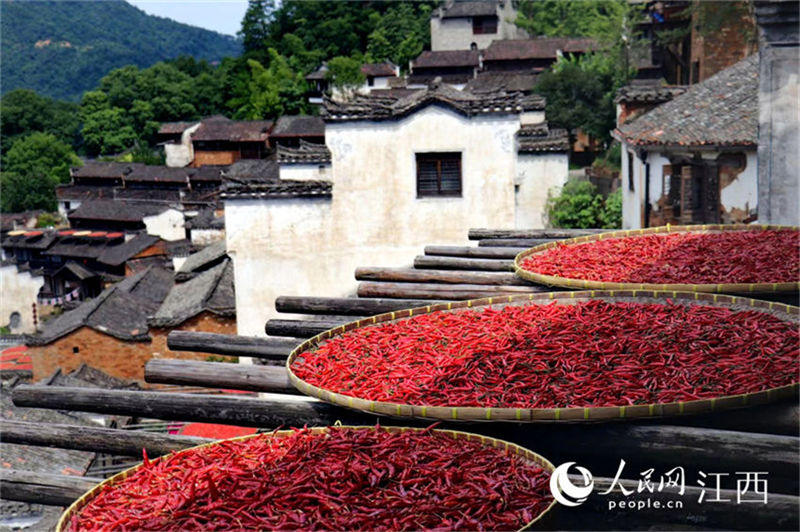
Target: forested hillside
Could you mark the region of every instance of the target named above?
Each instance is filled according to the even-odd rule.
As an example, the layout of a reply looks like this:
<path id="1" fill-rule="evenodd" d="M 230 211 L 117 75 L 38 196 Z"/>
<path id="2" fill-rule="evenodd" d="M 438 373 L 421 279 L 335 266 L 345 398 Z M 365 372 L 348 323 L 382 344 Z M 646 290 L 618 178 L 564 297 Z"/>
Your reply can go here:
<path id="1" fill-rule="evenodd" d="M 242 51 L 239 42 L 232 37 L 149 15 L 121 0 L 87 1 L 39 1 L 1 0 L 0 23 L 2 62 L 2 93 L 19 88 L 35 89 L 37 93 L 59 99 L 79 101 L 84 91 L 92 89 L 110 70 L 127 65 L 146 67 L 160 61 L 183 55 L 213 61 L 228 56 L 237 56 Z"/>

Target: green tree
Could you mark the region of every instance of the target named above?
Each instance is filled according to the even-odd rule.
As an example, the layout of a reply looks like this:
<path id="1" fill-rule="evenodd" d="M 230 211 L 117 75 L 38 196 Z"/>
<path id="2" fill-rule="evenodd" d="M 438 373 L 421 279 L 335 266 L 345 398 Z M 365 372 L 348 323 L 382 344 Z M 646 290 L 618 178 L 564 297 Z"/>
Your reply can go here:
<path id="1" fill-rule="evenodd" d="M 326 75 L 332 86 L 342 94 L 346 98 L 350 98 L 354 95 L 356 90 L 365 83 L 365 77 L 361 70 L 361 61 L 348 57 L 339 56 L 332 59 L 327 63 L 328 71 Z"/>
<path id="2" fill-rule="evenodd" d="M 35 91 L 27 89 L 18 89 L 5 94 L 0 101 L 0 139 L 2 139 L 2 152 L 6 153 L 16 139 L 37 132 L 51 133 L 58 139 L 71 145 L 76 149 L 80 144 L 80 138 L 78 134 L 80 122 L 78 114 L 78 105 L 73 103 L 56 101 L 39 95 Z"/>
<path id="3" fill-rule="evenodd" d="M 632 8 L 626 0 L 524 0 L 520 3 L 516 24 L 533 36 L 566 37 L 589 37 L 605 42 L 616 42 L 632 14 Z"/>
<path id="4" fill-rule="evenodd" d="M 237 35 L 242 41 L 243 48 L 246 53 L 251 53 L 266 48 L 270 34 L 270 25 L 272 21 L 272 15 L 275 10 L 274 0 L 248 0 L 248 7 L 243 18 L 241 28 Z"/>
<path id="5" fill-rule="evenodd" d="M 618 190 L 605 199 L 596 192 L 596 187 L 587 181 L 569 181 L 557 192 L 549 191 L 546 212 L 548 226 L 564 228 L 617 228 L 621 226 L 622 207 L 621 192 Z"/>
<path id="6" fill-rule="evenodd" d="M 54 135 L 46 133 L 33 133 L 15 141 L 3 159 L 3 171 L 0 180 L 0 206 L 4 212 L 17 212 L 36 209 L 56 210 L 55 185 L 69 181 L 69 170 L 71 166 L 77 166 L 81 163 L 69 145 L 57 139 Z"/>
<path id="7" fill-rule="evenodd" d="M 307 87 L 302 75 L 291 70 L 286 59 L 271 47 L 268 51 L 270 58 L 270 64 L 266 68 L 260 63 L 252 59 L 247 61 L 251 71 L 250 79 L 247 85 L 247 90 L 233 99 L 232 104 L 238 108 L 234 116 L 239 119 L 249 119 L 276 118 L 284 114 L 303 114 L 307 111 L 308 105 L 304 97 Z"/>

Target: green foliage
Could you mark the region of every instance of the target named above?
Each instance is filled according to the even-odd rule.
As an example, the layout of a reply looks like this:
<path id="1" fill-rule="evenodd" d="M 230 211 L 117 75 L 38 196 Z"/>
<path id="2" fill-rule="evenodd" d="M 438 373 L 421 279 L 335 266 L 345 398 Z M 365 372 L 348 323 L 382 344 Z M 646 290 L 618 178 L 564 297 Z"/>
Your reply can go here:
<path id="1" fill-rule="evenodd" d="M 36 132 L 15 141 L 3 158 L 3 169 L 0 185 L 2 189 L 0 196 L 0 207 L 3 212 L 19 212 L 37 209 L 56 210 L 55 185 L 69 181 L 69 168 L 81 164 L 69 145 L 59 140 L 52 134 Z"/>
<path id="2" fill-rule="evenodd" d="M 621 171 L 621 144 L 615 140 L 604 154 L 593 161 L 592 167 L 608 174 Z"/>
<path id="3" fill-rule="evenodd" d="M 228 356 L 212 355 L 208 355 L 205 360 L 207 362 L 211 362 L 234 363 L 240 362 L 238 356 Z"/>
<path id="4" fill-rule="evenodd" d="M 0 326 L 0 336 L 4 336 L 12 334 L 11 333 L 11 331 L 9 327 L 7 326 Z"/>
<path id="5" fill-rule="evenodd" d="M 334 88 L 343 94 L 345 98 L 352 97 L 357 89 L 365 82 L 365 77 L 361 70 L 361 61 L 352 58 L 339 56 L 331 59 L 327 64 L 328 68 L 327 77 Z"/>
<path id="6" fill-rule="evenodd" d="M 616 228 L 621 226 L 622 201 L 620 191 L 613 193 L 605 200 L 596 191 L 596 187 L 587 181 L 568 181 L 558 193 L 549 192 L 546 210 L 548 223 L 551 227 L 570 228 Z"/>
<path id="7" fill-rule="evenodd" d="M 368 61 L 373 62 L 390 61 L 406 69 L 409 61 L 417 57 L 430 41 L 430 28 L 429 19 L 432 8 L 430 4 L 418 3 L 414 4 L 404 3 L 397 3 L 388 9 L 382 17 L 376 18 L 376 28 L 369 35 L 366 49 Z"/>
<path id="8" fill-rule="evenodd" d="M 31 88 L 40 94 L 59 99 L 79 101 L 83 92 L 96 87 L 98 80 L 111 70 L 129 64 L 144 68 L 160 61 L 183 55 L 215 60 L 240 54 L 241 46 L 234 38 L 210 31 L 178 23 L 169 19 L 148 15 L 126 2 L 114 0 L 86 2 L 40 1 L 33 3 L 3 1 L 0 22 L 3 92 L 21 88 Z"/>
<path id="9" fill-rule="evenodd" d="M 37 218 L 36 227 L 41 228 L 54 227 L 59 225 L 63 222 L 61 218 L 58 214 L 47 212 L 40 214 Z"/>
<path id="10" fill-rule="evenodd" d="M 269 28 L 273 13 L 275 9 L 274 1 L 270 0 L 249 0 L 247 9 L 243 19 L 240 31 L 236 34 L 242 39 L 242 45 L 245 53 L 257 51 L 266 47 L 269 36 Z"/>
<path id="11" fill-rule="evenodd" d="M 307 90 L 307 85 L 302 75 L 291 70 L 286 59 L 273 48 L 269 49 L 270 62 L 267 68 L 257 61 L 252 59 L 247 60 L 250 70 L 250 78 L 245 91 L 231 101 L 232 105 L 238 108 L 233 117 L 248 120 L 268 118 L 276 118 L 284 114 L 304 114 L 308 108 L 308 104 L 304 96 Z"/>
<path id="12" fill-rule="evenodd" d="M 631 7 L 626 0 L 523 0 L 520 4 L 516 24 L 533 36 L 591 37 L 602 42 L 616 42 L 621 33 L 621 29 L 631 14 Z"/>
<path id="13" fill-rule="evenodd" d="M 18 89 L 7 93 L 0 100 L 0 139 L 2 139 L 2 153 L 6 153 L 12 144 L 21 137 L 34 132 L 40 132 L 52 134 L 61 141 L 69 144 L 76 148 L 79 144 L 78 132 L 79 128 L 78 105 L 71 103 L 58 101 L 38 95 L 35 91 L 27 89 Z"/>

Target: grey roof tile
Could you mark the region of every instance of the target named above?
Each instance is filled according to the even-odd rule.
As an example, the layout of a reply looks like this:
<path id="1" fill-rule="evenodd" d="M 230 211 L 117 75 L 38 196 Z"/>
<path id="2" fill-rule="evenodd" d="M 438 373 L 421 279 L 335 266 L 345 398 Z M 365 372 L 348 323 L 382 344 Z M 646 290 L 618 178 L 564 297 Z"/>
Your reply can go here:
<path id="1" fill-rule="evenodd" d="M 290 116 L 283 116 L 278 119 L 274 128 L 270 135 L 271 137 L 276 138 L 307 136 L 315 136 L 324 137 L 325 133 L 325 125 L 323 120 L 319 116 L 299 115 L 292 115 Z"/>
<path id="2" fill-rule="evenodd" d="M 152 327 L 174 327 L 195 316 L 207 310 L 211 310 L 208 304 L 219 284 L 223 279 L 232 284 L 232 275 L 224 275 L 230 262 L 228 258 L 224 262 L 198 275 L 184 283 L 174 285 L 165 299 L 148 321 Z M 226 312 L 231 307 L 229 299 L 226 303 L 226 294 L 232 294 L 232 288 L 228 290 L 222 290 L 216 299 L 215 303 L 222 312 Z"/>
<path id="3" fill-rule="evenodd" d="M 329 149 L 323 144 L 312 143 L 301 140 L 299 147 L 293 148 L 278 145 L 276 152 L 279 164 L 292 164 L 331 163 L 331 154 Z"/>
<path id="4" fill-rule="evenodd" d="M 240 184 L 230 183 L 222 194 L 222 199 L 284 199 L 307 198 L 331 198 L 333 185 L 330 181 L 314 180 L 282 180 L 276 183 L 248 183 Z"/>
<path id="5" fill-rule="evenodd" d="M 758 79 L 759 75 L 758 54 L 754 54 L 704 81 L 691 87 L 684 93 L 616 129 L 615 136 L 637 146 L 758 146 Z"/>

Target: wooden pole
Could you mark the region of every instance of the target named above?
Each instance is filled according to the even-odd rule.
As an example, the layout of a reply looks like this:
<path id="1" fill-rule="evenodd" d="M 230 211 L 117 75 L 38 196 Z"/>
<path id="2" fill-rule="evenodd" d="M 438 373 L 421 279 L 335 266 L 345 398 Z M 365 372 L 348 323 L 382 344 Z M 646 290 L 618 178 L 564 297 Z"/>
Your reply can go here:
<path id="1" fill-rule="evenodd" d="M 367 281 L 410 282 L 423 283 L 430 282 L 452 284 L 497 285 L 510 286 L 531 286 L 528 282 L 509 272 L 471 272 L 447 270 L 421 270 L 405 268 L 376 268 L 357 268 L 355 272 L 355 280 Z"/>
<path id="2" fill-rule="evenodd" d="M 503 259 L 514 259 L 516 255 L 529 248 L 523 247 L 516 248 L 510 247 L 477 247 L 455 246 L 431 245 L 424 248 L 425 255 L 433 255 L 457 257 L 478 258 Z"/>
<path id="3" fill-rule="evenodd" d="M 272 336 L 288 336 L 300 338 L 308 338 L 320 333 L 357 319 L 352 317 L 351 318 L 339 319 L 294 320 L 278 319 L 268 320 L 265 325 L 265 333 Z"/>
<path id="4" fill-rule="evenodd" d="M 295 346 L 302 343 L 303 339 L 250 337 L 233 335 L 185 331 L 172 331 L 168 334 L 167 341 L 168 348 L 174 351 L 191 351 L 218 354 L 230 356 L 241 356 L 277 360 L 285 359 Z"/>
<path id="5" fill-rule="evenodd" d="M 357 291 L 359 297 L 410 298 L 427 298 L 449 300 L 461 300 L 482 298 L 503 295 L 512 295 L 544 292 L 550 290 L 545 287 L 537 285 L 517 286 L 501 286 L 466 284 L 414 283 L 398 283 L 362 281 L 359 285 Z"/>
<path id="6" fill-rule="evenodd" d="M 494 239 L 483 239 L 478 241 L 478 247 L 526 247 L 528 248 L 554 241 L 555 239 L 533 239 L 511 238 L 498 238 Z"/>
<path id="7" fill-rule="evenodd" d="M 24 422 L 4 419 L 2 423 L 2 442 L 15 444 L 78 450 L 129 456 L 141 457 L 143 448 L 147 450 L 148 456 L 160 456 L 173 451 L 208 443 L 210 439 L 141 431 L 114 429 L 74 425 Z"/>
<path id="8" fill-rule="evenodd" d="M 68 506 L 103 479 L 94 478 L 51 474 L 28 471 L 0 469 L 0 482 L 3 486 L 2 493 L 3 499 L 49 506 Z"/>
<path id="9" fill-rule="evenodd" d="M 328 315 L 332 314 L 354 316 L 369 316 L 399 310 L 426 306 L 444 302 L 440 300 L 422 299 L 401 299 L 361 298 L 307 297 L 281 296 L 274 301 L 277 312 L 292 313 L 317 314 Z"/>
<path id="10" fill-rule="evenodd" d="M 190 394 L 163 392 L 92 389 L 69 387 L 48 387 L 32 385 L 20 385 L 13 390 L 12 399 L 17 406 L 88 412 L 115 415 L 122 415 L 179 421 L 192 421 L 267 428 L 273 428 L 283 425 L 304 426 L 331 425 L 338 420 L 343 423 L 372 424 L 378 418 L 348 411 L 319 401 L 291 399 L 281 400 L 268 400 L 259 398 L 224 395 Z"/>
<path id="11" fill-rule="evenodd" d="M 416 256 L 414 263 L 414 267 L 418 269 L 436 269 L 486 271 L 513 271 L 513 260 L 489 259 L 480 259 L 426 255 Z"/>
<path id="12" fill-rule="evenodd" d="M 291 394 L 300 394 L 289 381 L 288 374 L 283 366 L 267 366 L 245 365 L 226 363 L 163 359 L 152 359 L 145 365 L 145 381 L 151 383 L 171 384 L 252 391 Z"/>
<path id="13" fill-rule="evenodd" d="M 511 230 L 495 229 L 473 228 L 468 231 L 468 238 L 471 240 L 477 240 L 499 238 L 545 239 L 564 239 L 612 231 L 608 229 L 564 229 L 560 228 L 546 229 L 519 229 Z"/>

